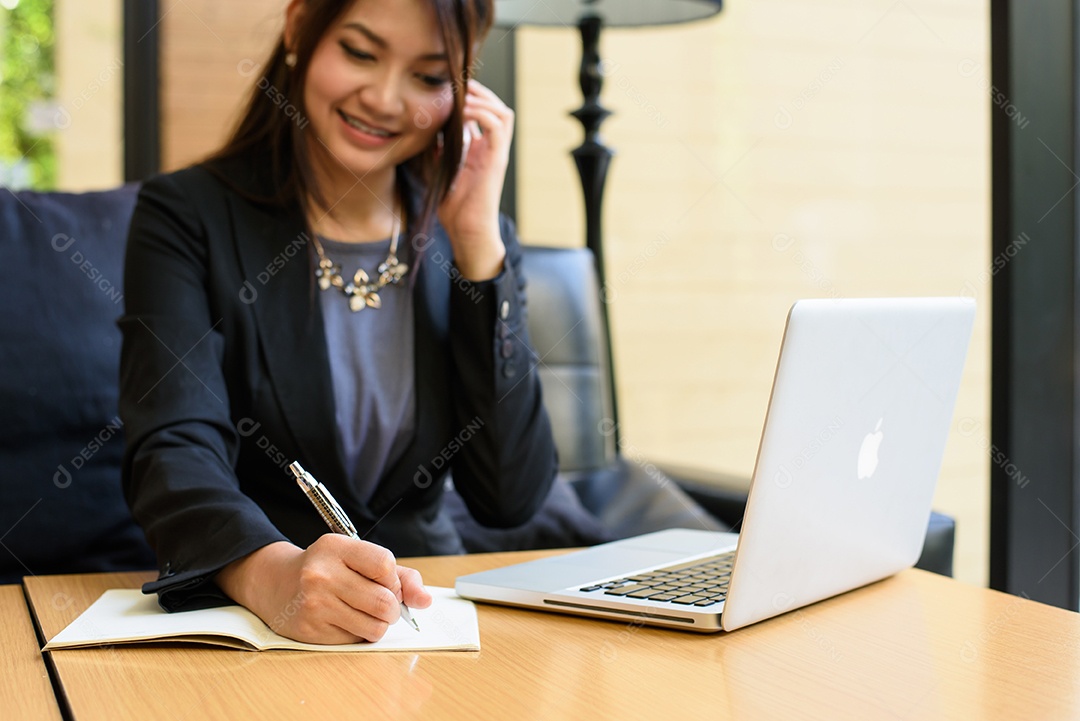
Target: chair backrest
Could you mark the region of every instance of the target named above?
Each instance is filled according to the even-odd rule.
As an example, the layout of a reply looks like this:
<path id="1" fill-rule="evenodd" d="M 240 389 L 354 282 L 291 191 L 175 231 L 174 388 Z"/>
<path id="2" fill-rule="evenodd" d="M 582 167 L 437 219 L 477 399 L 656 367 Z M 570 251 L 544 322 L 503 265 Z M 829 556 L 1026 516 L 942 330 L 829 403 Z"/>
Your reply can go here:
<path id="1" fill-rule="evenodd" d="M 125 505 L 119 482 L 124 432 L 117 412 L 120 335 L 115 322 L 123 311 L 122 272 L 127 229 L 137 190 L 129 187 L 88 194 L 0 192 L 0 366 L 0 466 L 4 473 L 0 495 L 0 580 L 9 581 L 31 574 L 153 567 L 153 555 Z"/>
<path id="2" fill-rule="evenodd" d="M 610 467 L 616 458 L 611 385 L 606 363 L 606 338 L 603 328 L 601 303 L 593 255 L 587 249 L 525 246 L 523 256 L 528 308 L 528 326 L 531 340 L 538 357 L 538 370 L 559 456 L 560 470 L 564 472 L 590 471 Z"/>

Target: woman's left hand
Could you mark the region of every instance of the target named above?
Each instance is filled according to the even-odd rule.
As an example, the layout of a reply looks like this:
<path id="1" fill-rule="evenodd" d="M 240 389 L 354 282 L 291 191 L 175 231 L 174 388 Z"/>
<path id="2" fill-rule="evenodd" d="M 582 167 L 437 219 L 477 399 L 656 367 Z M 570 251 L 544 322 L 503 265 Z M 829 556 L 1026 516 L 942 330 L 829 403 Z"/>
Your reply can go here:
<path id="1" fill-rule="evenodd" d="M 449 236 L 454 251 L 456 267 L 467 280 L 477 281 L 493 278 L 501 272 L 505 253 L 499 230 L 499 208 L 513 133 L 514 113 L 491 90 L 471 79 L 467 86 L 464 113 L 465 126 L 472 135 L 467 154 L 448 195 L 438 209 L 439 220 Z"/>

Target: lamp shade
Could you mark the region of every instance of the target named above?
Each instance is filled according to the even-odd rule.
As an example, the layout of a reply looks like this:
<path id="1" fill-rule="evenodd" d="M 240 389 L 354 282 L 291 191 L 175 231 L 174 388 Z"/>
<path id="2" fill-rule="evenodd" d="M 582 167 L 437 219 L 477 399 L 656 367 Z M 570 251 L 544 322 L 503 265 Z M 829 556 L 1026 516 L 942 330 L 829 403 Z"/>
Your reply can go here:
<path id="1" fill-rule="evenodd" d="M 720 12 L 723 0 L 495 0 L 495 24 L 501 27 L 528 25 L 576 27 L 582 18 L 592 15 L 600 18 L 603 26 L 651 26 L 682 23 L 705 18 Z"/>

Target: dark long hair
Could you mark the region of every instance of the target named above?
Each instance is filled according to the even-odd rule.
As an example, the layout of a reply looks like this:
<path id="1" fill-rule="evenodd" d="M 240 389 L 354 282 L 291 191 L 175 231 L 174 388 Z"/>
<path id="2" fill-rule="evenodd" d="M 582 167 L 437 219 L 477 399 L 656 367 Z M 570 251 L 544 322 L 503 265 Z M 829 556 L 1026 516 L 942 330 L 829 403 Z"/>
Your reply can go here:
<path id="1" fill-rule="evenodd" d="M 304 10 L 296 26 L 291 51 L 297 59 L 293 67 L 287 66 L 284 32 L 278 40 L 270 56 L 256 76 L 257 80 L 250 92 L 246 107 L 229 139 L 205 161 L 212 170 L 215 162 L 239 158 L 260 158 L 271 165 L 272 193 L 250 199 L 274 205 L 298 204 L 307 211 L 312 199 L 323 205 L 323 196 L 317 184 L 305 137 L 308 125 L 304 117 L 304 94 L 307 69 L 316 47 L 332 25 L 356 0 L 305 0 Z M 433 147 L 399 166 L 398 183 L 400 191 L 420 191 L 422 195 L 416 225 L 410 234 L 429 232 L 439 204 L 447 194 L 461 158 L 463 147 L 463 113 L 466 84 L 472 73 L 475 52 L 491 27 L 493 16 L 492 0 L 427 0 L 433 7 L 444 41 L 452 83 L 452 110 L 444 128 L 441 151 Z"/>

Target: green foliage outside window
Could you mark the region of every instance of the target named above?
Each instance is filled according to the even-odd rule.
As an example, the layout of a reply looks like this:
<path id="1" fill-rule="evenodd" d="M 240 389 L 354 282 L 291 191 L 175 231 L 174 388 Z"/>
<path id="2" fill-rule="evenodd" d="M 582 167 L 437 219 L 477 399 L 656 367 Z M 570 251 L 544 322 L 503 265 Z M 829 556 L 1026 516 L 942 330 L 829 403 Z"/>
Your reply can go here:
<path id="1" fill-rule="evenodd" d="M 41 189 L 49 189 L 55 187 L 56 161 L 53 143 L 48 130 L 37 127 L 33 119 L 35 109 L 48 108 L 42 104 L 54 97 L 54 57 L 53 0 L 0 0 L 0 116 L 0 178 L 6 182 Z"/>

